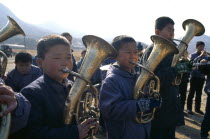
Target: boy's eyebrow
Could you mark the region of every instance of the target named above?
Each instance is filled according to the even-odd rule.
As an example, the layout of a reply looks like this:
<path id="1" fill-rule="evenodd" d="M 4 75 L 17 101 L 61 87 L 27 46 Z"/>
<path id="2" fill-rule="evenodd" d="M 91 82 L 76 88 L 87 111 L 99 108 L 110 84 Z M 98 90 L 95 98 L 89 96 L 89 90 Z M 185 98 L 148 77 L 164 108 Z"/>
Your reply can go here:
<path id="1" fill-rule="evenodd" d="M 130 50 L 128 51 L 132 50 L 128 48 L 128 47 L 125 48 L 121 50 L 127 51 Z M 137 48 L 134 49 L 137 50 Z"/>
<path id="2" fill-rule="evenodd" d="M 58 53 L 54 53 L 54 54 L 50 56 L 62 56 L 62 54 Z M 73 55 L 70 53 L 66 55 L 71 56 Z"/>

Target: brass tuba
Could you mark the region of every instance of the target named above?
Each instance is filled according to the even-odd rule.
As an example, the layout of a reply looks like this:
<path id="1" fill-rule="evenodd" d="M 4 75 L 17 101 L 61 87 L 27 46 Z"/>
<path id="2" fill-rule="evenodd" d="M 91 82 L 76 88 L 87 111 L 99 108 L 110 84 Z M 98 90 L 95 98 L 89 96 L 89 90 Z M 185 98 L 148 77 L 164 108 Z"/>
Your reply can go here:
<path id="1" fill-rule="evenodd" d="M 10 123 L 11 119 L 11 115 L 9 114 L 6 116 L 2 116 L 4 117 L 0 118 L 0 139 L 7 139 L 7 138 L 9 134 Z M 1 63 L 0 72 L 0 84 L 4 83 L 3 79 L 5 71 L 6 71 L 7 63 L 8 62 L 6 54 L 2 51 L 0 49 L 0 56 L 4 58 L 3 59 Z M 4 104 L 0 105 L 0 112 L 4 111 L 6 109 L 6 105 L 2 105 Z"/>
<path id="2" fill-rule="evenodd" d="M 177 66 L 176 65 L 186 49 L 187 49 L 188 45 L 188 44 L 192 39 L 195 36 L 200 36 L 204 34 L 205 30 L 204 26 L 199 21 L 192 19 L 188 19 L 184 21 L 182 25 L 184 30 L 186 31 L 186 34 L 185 35 L 180 42 L 179 46 L 178 44 L 179 53 L 174 56 L 171 67 Z M 181 83 L 182 75 L 184 74 L 179 74 L 176 78 L 173 84 L 175 85 L 179 85 Z"/>
<path id="3" fill-rule="evenodd" d="M 21 28 L 16 22 L 16 21 L 9 16 L 8 17 L 9 21 L 8 22 L 0 31 L 0 42 L 2 42 L 13 36 L 17 35 L 21 35 L 25 36 L 25 34 L 23 30 Z"/>
<path id="4" fill-rule="evenodd" d="M 95 88 L 94 87 L 89 80 L 96 70 L 105 59 L 111 56 L 111 57 L 115 57 L 117 54 L 116 50 L 108 43 L 104 40 L 98 37 L 91 35 L 87 35 L 82 38 L 83 42 L 87 49 L 87 51 L 83 61 L 80 69 L 79 74 L 73 73 L 73 72 L 66 69 L 63 70 L 63 72 L 69 72 L 77 77 L 68 95 L 65 105 L 64 113 L 65 119 L 65 124 L 67 124 L 72 123 L 75 119 L 78 124 L 82 116 L 86 116 L 87 119 L 87 117 L 95 115 L 96 117 L 99 115 L 98 104 L 98 93 L 96 90 L 94 95 L 89 93 L 86 93 L 84 99 L 85 97 L 84 104 L 84 108 L 82 108 L 84 111 L 81 115 L 79 114 L 81 103 L 80 103 L 83 93 L 87 86 L 88 84 L 91 88 Z M 85 99 L 87 98 L 88 100 Z"/>
<path id="5" fill-rule="evenodd" d="M 152 36 L 151 37 L 152 42 L 153 40 L 154 45 L 153 49 L 145 65 L 144 64 L 145 67 L 137 63 L 133 63 L 141 67 L 142 67 L 142 71 L 136 82 L 134 89 L 134 93 L 133 95 L 134 99 L 138 99 L 146 96 L 150 98 L 154 98 L 158 100 L 159 98 L 160 82 L 158 77 L 153 74 L 155 73 L 153 73 L 156 68 L 162 60 L 165 57 L 169 54 L 177 54 L 178 52 L 178 50 L 175 45 L 171 42 L 159 36 L 154 35 Z M 155 108 L 147 112 L 142 112 L 138 114 L 137 113 L 136 121 L 139 123 L 146 123 L 152 120 L 153 119 L 156 108 Z M 145 88 L 148 87 L 148 91 L 146 92 L 145 93 Z"/>
<path id="6" fill-rule="evenodd" d="M 210 52 L 206 51 L 205 52 L 205 56 L 206 54 L 209 58 L 210 56 Z"/>
<path id="7" fill-rule="evenodd" d="M 16 35 L 20 34 L 25 36 L 25 34 L 18 24 L 10 17 L 8 16 L 9 21 L 8 22 L 0 31 L 0 42 L 2 42 L 11 37 L 15 35 Z M 9 113 L 8 115 L 1 118 L 0 119 L 0 139 L 7 139 L 7 138 L 9 134 L 9 130 L 11 118 L 11 116 Z M 0 73 L 1 83 L 3 83 L 3 77 L 5 73 L 7 65 L 7 61 L 8 62 L 6 54 L 4 52 L 0 51 L 0 55 L 4 58 L 3 59 L 0 66 Z M 2 104 L 1 106 L 0 104 L 0 112 L 4 111 L 6 108 L 6 106 Z"/>

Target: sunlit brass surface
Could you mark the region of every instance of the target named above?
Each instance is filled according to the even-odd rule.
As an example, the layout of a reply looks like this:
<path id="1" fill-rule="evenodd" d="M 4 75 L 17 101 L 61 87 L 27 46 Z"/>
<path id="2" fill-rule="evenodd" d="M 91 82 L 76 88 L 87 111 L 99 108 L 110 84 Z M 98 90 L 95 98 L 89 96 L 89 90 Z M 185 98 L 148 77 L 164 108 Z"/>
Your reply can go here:
<path id="1" fill-rule="evenodd" d="M 163 59 L 165 57 L 169 54 L 177 54 L 178 52 L 178 50 L 174 44 L 167 40 L 159 36 L 153 35 L 155 36 L 151 36 L 151 40 L 154 42 L 154 46 L 152 51 L 145 65 L 144 66 L 142 71 L 139 77 L 138 78 L 134 88 L 134 92 L 133 95 L 134 99 L 139 99 L 145 96 L 146 95 L 151 98 L 152 97 L 156 99 L 158 99 L 159 98 L 160 82 L 158 77 L 153 74 L 154 71 L 159 64 Z M 140 123 L 146 123 L 152 120 L 154 116 L 154 113 L 156 109 L 155 108 L 148 112 L 146 113 L 142 112 L 136 117 L 136 121 Z M 149 90 L 147 94 L 145 94 L 145 92 L 143 90 L 146 84 L 149 86 Z M 138 65 L 141 67 L 143 67 L 141 65 L 137 64 Z"/>
<path id="2" fill-rule="evenodd" d="M 80 69 L 79 73 L 81 77 L 85 79 L 86 80 L 84 80 L 80 78 L 76 78 L 76 79 L 70 91 L 65 104 L 64 117 L 65 115 L 65 124 L 68 124 L 72 122 L 72 119 L 77 117 L 78 113 L 77 114 L 78 108 L 78 103 L 80 103 L 81 97 L 83 94 L 83 93 L 87 86 L 88 82 L 96 70 L 105 59 L 111 56 L 111 57 L 115 57 L 117 54 L 116 50 L 108 43 L 104 40 L 98 37 L 90 35 L 89 35 L 82 37 L 83 42 L 87 49 L 87 51 Z M 94 101 L 98 104 L 98 100 Z M 90 103 L 89 100 L 86 102 Z M 98 108 L 98 106 L 95 107 Z M 86 111 L 88 109 L 87 107 Z M 98 99 L 97 97 L 95 98 Z"/>
<path id="3" fill-rule="evenodd" d="M 210 52 L 206 51 L 205 52 L 205 56 L 206 54 L 209 58 L 210 56 Z"/>
<path id="4" fill-rule="evenodd" d="M 176 65 L 179 61 L 180 57 L 182 56 L 184 52 L 187 48 L 189 46 L 187 46 L 194 36 L 200 36 L 204 34 L 205 33 L 205 29 L 203 25 L 203 24 L 196 20 L 192 19 L 188 19 L 184 21 L 182 25 L 184 30 L 186 31 L 184 32 L 186 32 L 184 37 L 182 38 L 181 42 L 178 46 L 179 53 L 174 56 L 172 63 L 172 67 L 176 66 Z M 178 75 L 173 84 L 175 85 L 179 85 L 181 83 L 182 75 L 181 73 L 180 75 Z M 183 42 L 185 43 L 182 43 Z"/>
<path id="5" fill-rule="evenodd" d="M 2 42 L 13 36 L 20 34 L 25 36 L 25 34 L 24 32 L 16 22 L 15 20 L 8 16 L 9 21 L 8 22 L 0 31 L 0 42 Z M 0 118 L 0 139 L 7 139 L 9 134 L 9 130 L 11 118 L 11 115 L 9 114 L 6 116 L 2 116 L 4 117 Z M 0 51 L 0 56 L 1 56 L 3 60 L 1 62 L 0 73 L 1 83 L 4 83 L 3 80 L 7 65 L 7 61 L 8 62 L 6 54 L 4 52 Z M 3 105 L 0 105 L 0 113 L 2 113 L 2 111 L 6 109 L 7 106 Z"/>
<path id="6" fill-rule="evenodd" d="M 16 22 L 15 20 L 8 16 L 9 21 L 7 23 L 0 31 L 0 42 L 2 42 L 13 36 L 17 35 L 21 35 L 25 36 L 25 34 L 23 30 L 21 28 Z"/>
<path id="7" fill-rule="evenodd" d="M 11 115 L 9 114 L 6 116 L 4 116 L 0 118 L 0 139 L 6 139 L 8 138 L 10 125 L 11 119 Z M 4 81 L 3 80 L 7 65 L 8 60 L 6 54 L 2 51 L 0 51 L 0 56 L 3 60 L 1 61 L 0 74 L 0 84 L 4 84 Z M 5 105 L 1 104 L 0 107 L 0 113 L 1 113 L 8 107 Z"/>

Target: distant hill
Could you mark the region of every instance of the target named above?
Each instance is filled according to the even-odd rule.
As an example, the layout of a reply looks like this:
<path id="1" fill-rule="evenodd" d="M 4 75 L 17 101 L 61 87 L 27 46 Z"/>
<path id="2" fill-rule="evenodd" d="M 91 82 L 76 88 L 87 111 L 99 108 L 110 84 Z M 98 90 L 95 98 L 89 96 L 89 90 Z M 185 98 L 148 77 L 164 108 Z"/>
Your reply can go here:
<path id="1" fill-rule="evenodd" d="M 56 24 L 54 24 L 51 26 L 52 28 L 44 28 L 43 29 L 44 25 L 40 26 L 31 24 L 24 22 L 20 19 L 13 13 L 12 13 L 10 9 L 5 6 L 1 3 L 0 4 L 0 29 L 4 27 L 8 21 L 7 15 L 13 18 L 19 25 L 24 31 L 26 35 L 25 39 L 24 41 L 24 37 L 20 35 L 16 36 L 13 37 L 5 41 L 0 43 L 0 44 L 4 44 L 8 43 L 13 44 L 26 45 L 26 48 L 29 49 L 36 49 L 37 41 L 41 38 L 48 35 L 53 34 L 61 34 L 59 33 L 64 32 L 65 29 L 60 29 L 58 26 L 58 29 L 54 31 L 50 31 L 55 29 L 52 29 L 55 28 Z M 85 49 L 84 48 L 81 38 L 74 38 L 73 41 L 73 49 L 81 48 Z"/>
<path id="2" fill-rule="evenodd" d="M 196 42 L 199 41 L 203 41 L 205 43 L 205 47 L 206 51 L 210 51 L 210 36 L 204 35 L 197 37 L 196 35 L 189 44 L 188 48 L 188 52 L 191 53 L 195 51 L 196 50 L 195 46 L 196 48 Z"/>
<path id="3" fill-rule="evenodd" d="M 196 51 L 196 43 L 199 41 L 203 41 L 205 44 L 205 50 L 210 52 L 210 36 L 204 35 L 200 36 L 194 36 L 192 40 L 190 42 L 188 46 L 188 50 L 187 48 L 189 54 L 190 54 Z M 143 47 L 145 48 L 149 45 L 143 43 Z M 178 43 L 180 42 L 176 41 L 177 44 L 180 44 Z M 180 40 L 183 38 L 178 38 Z"/>
<path id="4" fill-rule="evenodd" d="M 25 41 L 24 39 L 25 38 L 19 35 L 11 38 L 1 43 L 14 43 L 22 45 L 26 44 L 26 47 L 29 48 L 35 48 L 38 39 L 43 38 L 41 37 L 54 33 L 50 31 L 36 26 L 28 23 L 24 22 L 20 19 L 13 13 L 11 12 L 9 8 L 0 3 L 0 28 L 3 28 L 6 24 L 8 21 L 7 15 L 13 18 L 19 25 L 24 31 L 26 35 Z"/>

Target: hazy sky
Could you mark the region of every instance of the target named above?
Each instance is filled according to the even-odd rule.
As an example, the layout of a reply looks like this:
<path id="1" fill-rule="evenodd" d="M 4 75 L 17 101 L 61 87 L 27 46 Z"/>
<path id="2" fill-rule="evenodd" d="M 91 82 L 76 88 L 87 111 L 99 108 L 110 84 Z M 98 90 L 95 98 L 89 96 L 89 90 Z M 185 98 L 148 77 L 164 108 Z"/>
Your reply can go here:
<path id="1" fill-rule="evenodd" d="M 175 22 L 175 37 L 179 37 L 183 36 L 185 32 L 182 27 L 182 22 L 187 19 L 195 19 L 199 21 L 204 25 L 206 30 L 205 34 L 210 36 L 210 15 L 209 0 L 140 0 L 0 0 L 2 3 L 14 12 L 14 14 L 24 21 L 34 24 L 41 24 L 47 22 L 54 22 L 59 25 L 65 27 L 69 28 L 69 32 L 72 30 L 85 33 L 83 34 L 91 34 L 99 36 L 106 39 L 115 37 L 115 36 L 124 34 L 129 35 L 133 37 L 138 41 L 142 41 L 150 44 L 150 36 L 154 34 L 154 22 L 158 17 L 163 16 L 168 16 L 172 18 Z"/>

